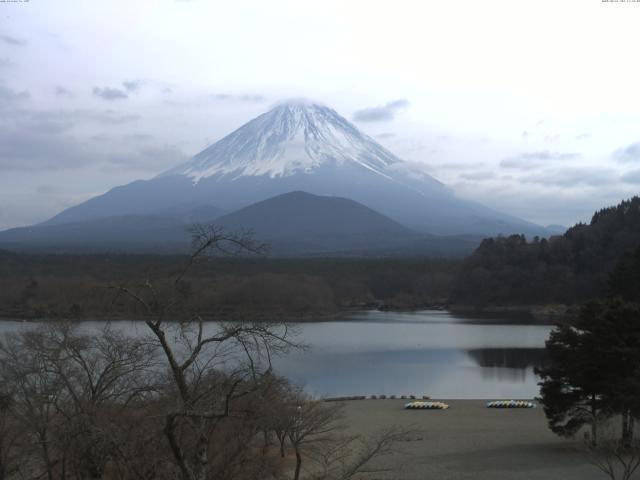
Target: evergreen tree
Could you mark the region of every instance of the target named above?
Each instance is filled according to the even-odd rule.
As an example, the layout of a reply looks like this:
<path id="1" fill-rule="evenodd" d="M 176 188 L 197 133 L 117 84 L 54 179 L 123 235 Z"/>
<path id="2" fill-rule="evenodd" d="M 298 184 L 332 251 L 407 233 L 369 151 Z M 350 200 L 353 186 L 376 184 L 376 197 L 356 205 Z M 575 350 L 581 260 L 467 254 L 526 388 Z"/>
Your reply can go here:
<path id="1" fill-rule="evenodd" d="M 640 303 L 640 247 L 632 251 L 626 253 L 618 262 L 610 277 L 609 284 L 609 291 L 611 296 L 618 296 L 629 302 L 633 302 Z"/>
<path id="2" fill-rule="evenodd" d="M 546 344 L 549 362 L 546 366 L 537 370 L 541 378 L 541 401 L 552 432 L 565 436 L 571 436 L 586 424 L 592 425 L 592 443 L 597 442 L 597 422 L 616 413 L 622 416 L 622 436 L 624 441 L 632 441 L 634 420 L 640 417 L 640 310 L 636 304 L 625 303 L 618 299 L 610 299 L 605 302 L 590 302 L 583 307 L 578 318 L 570 324 L 559 325 L 551 334 Z"/>

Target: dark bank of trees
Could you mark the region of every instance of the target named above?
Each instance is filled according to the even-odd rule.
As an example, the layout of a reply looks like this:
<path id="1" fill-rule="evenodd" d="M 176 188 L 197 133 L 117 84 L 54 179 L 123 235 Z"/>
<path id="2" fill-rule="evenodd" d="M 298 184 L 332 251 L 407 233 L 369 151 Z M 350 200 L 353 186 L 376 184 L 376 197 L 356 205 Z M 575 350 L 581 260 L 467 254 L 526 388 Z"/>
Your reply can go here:
<path id="1" fill-rule="evenodd" d="M 484 306 L 497 305 L 524 305 L 557 303 L 576 304 L 607 293 L 609 276 L 620 258 L 640 245 L 640 197 L 635 197 L 613 207 L 602 209 L 594 214 L 589 224 L 578 224 L 570 229 L 563 235 L 546 239 L 534 238 L 531 242 L 521 235 L 485 239 L 474 253 L 465 260 L 452 292 L 452 303 Z"/>
<path id="2" fill-rule="evenodd" d="M 297 319 L 328 315 L 348 309 L 369 308 L 384 305 L 395 308 L 413 308 L 445 303 L 459 266 L 459 261 L 432 259 L 274 259 L 255 256 L 250 258 L 217 258 L 215 262 L 194 265 L 189 280 L 184 282 L 185 296 L 183 301 L 197 311 L 229 318 L 288 317 Z M 114 302 L 106 286 L 127 282 L 131 278 L 143 274 L 154 281 L 158 288 L 169 288 L 185 257 L 141 255 L 34 255 L 0 252 L 0 316 L 19 318 L 140 318 L 146 314 L 137 303 L 121 296 Z"/>
<path id="3" fill-rule="evenodd" d="M 298 478 L 348 480 L 366 468 L 376 468 L 371 462 L 388 451 L 403 433 L 389 430 L 371 438 L 342 436 L 337 429 L 340 410 L 335 406 L 312 400 L 272 372 L 271 358 L 297 346 L 288 326 L 282 323 L 204 323 L 204 317 L 188 303 L 192 270 L 209 250 L 229 249 L 260 250 L 249 238 L 230 236 L 215 228 L 197 232 L 194 254 L 171 280 L 159 286 L 143 274 L 124 284 L 113 284 L 109 290 L 113 296 L 127 298 L 146 313 L 137 336 L 129 337 L 108 323 L 99 331 L 83 331 L 81 324 L 51 323 L 4 337 L 0 343 L 0 479 L 180 479 L 184 480 Z"/>

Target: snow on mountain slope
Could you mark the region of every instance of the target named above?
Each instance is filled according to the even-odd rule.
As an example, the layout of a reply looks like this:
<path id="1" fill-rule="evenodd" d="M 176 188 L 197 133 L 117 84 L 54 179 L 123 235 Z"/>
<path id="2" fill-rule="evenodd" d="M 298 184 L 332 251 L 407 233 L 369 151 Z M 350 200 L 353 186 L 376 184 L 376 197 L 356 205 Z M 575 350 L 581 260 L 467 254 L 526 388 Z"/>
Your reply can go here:
<path id="1" fill-rule="evenodd" d="M 244 176 L 286 177 L 299 173 L 311 174 L 327 164 L 338 166 L 346 164 L 356 165 L 391 180 L 396 176 L 404 162 L 358 129 L 330 108 L 317 104 L 305 102 L 293 102 L 278 106 L 254 119 L 198 154 L 187 162 L 161 174 L 161 176 L 178 174 L 190 177 L 195 183 L 212 176 L 225 176 L 232 179 Z"/>

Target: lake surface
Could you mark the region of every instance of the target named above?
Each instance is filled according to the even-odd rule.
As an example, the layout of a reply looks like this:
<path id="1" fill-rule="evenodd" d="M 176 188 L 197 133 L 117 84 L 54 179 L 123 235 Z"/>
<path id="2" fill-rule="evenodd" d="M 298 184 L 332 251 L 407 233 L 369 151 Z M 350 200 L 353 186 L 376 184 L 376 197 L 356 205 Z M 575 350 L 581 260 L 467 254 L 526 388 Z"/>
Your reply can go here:
<path id="1" fill-rule="evenodd" d="M 537 378 L 532 369 L 544 359 L 544 343 L 552 327 L 544 325 L 506 325 L 500 321 L 470 319 L 441 311 L 424 311 L 407 313 L 387 312 L 365 312 L 351 315 L 340 321 L 301 324 L 301 339 L 310 346 L 308 351 L 295 353 L 275 361 L 276 370 L 302 384 L 315 393 L 331 396 L 385 394 L 428 395 L 436 398 L 532 398 L 538 395 Z"/>
<path id="2" fill-rule="evenodd" d="M 538 395 L 537 378 L 532 369 L 544 360 L 544 343 L 552 326 L 542 325 L 505 324 L 504 320 L 472 319 L 441 311 L 426 311 L 405 313 L 372 311 L 347 315 L 339 320 L 300 324 L 298 340 L 308 345 L 308 349 L 294 352 L 285 357 L 274 359 L 275 371 L 305 386 L 308 391 L 323 396 L 367 395 L 429 395 L 435 398 L 483 398 L 487 399 L 532 398 Z M 144 325 L 133 322 L 118 322 L 119 327 L 136 334 L 146 331 Z M 1 322 L 0 333 L 23 328 L 30 328 L 33 324 Z M 87 321 L 87 327 L 100 323 Z"/>

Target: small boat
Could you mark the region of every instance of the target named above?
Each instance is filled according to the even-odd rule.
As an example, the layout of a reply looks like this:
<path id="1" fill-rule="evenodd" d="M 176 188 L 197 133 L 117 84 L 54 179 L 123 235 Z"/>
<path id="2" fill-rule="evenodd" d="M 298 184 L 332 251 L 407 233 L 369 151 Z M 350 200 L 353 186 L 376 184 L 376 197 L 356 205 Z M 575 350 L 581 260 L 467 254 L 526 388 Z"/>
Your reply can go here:
<path id="1" fill-rule="evenodd" d="M 498 401 L 491 401 L 486 404 L 487 408 L 534 408 L 537 406 L 533 402 L 527 401 L 505 400 L 500 400 Z"/>
<path id="2" fill-rule="evenodd" d="M 449 405 L 443 402 L 431 401 L 412 401 L 414 402 L 409 402 L 404 405 L 404 409 L 438 409 L 443 410 L 449 408 Z"/>

